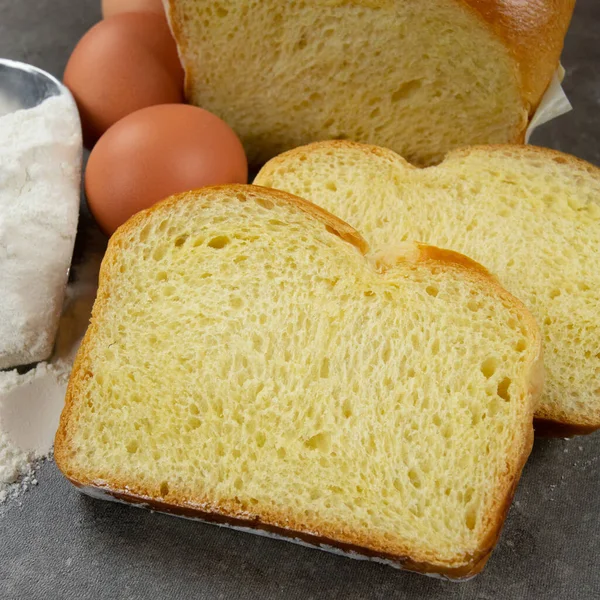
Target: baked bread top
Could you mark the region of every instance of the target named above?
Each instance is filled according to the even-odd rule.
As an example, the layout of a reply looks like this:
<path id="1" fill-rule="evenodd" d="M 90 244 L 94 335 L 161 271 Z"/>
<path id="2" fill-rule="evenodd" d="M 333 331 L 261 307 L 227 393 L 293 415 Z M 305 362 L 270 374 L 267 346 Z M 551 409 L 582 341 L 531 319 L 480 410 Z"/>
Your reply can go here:
<path id="1" fill-rule="evenodd" d="M 373 143 L 394 149 L 415 164 L 429 165 L 440 161 L 451 148 L 473 144 L 523 142 L 527 126 L 556 70 L 575 0 L 336 0 L 308 0 L 304 2 L 271 2 L 263 0 L 236 0 L 225 3 L 212 0 L 165 0 L 166 9 L 186 74 L 186 96 L 189 102 L 214 112 L 231 126 L 242 139 L 251 164 L 260 165 L 278 153 L 313 141 L 338 138 Z"/>

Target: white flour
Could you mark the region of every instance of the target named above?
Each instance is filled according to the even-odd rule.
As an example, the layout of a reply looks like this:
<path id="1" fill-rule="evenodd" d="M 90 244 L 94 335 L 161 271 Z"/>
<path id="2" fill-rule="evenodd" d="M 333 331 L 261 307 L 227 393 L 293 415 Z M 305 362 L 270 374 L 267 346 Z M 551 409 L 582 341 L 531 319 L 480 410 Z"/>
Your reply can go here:
<path id="1" fill-rule="evenodd" d="M 0 116 L 0 370 L 46 359 L 51 353 L 61 311 L 78 221 L 82 146 L 79 120 L 74 102 L 68 94 L 47 99 L 36 107 Z"/>

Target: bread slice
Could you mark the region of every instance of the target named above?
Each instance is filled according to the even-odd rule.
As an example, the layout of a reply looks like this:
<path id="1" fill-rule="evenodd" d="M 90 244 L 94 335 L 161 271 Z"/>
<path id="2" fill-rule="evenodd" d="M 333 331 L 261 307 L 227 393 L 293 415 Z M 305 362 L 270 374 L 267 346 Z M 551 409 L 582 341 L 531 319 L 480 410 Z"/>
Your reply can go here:
<path id="1" fill-rule="evenodd" d="M 359 228 L 369 241 L 416 240 L 462 252 L 489 268 L 507 289 L 524 302 L 536 316 L 544 334 L 547 377 L 542 400 L 537 412 L 537 431 L 557 435 L 588 433 L 600 428 L 600 224 L 600 169 L 570 156 L 541 148 L 518 146 L 480 147 L 451 152 L 440 166 L 418 170 L 390 150 L 346 142 L 332 142 L 311 145 L 280 156 L 265 166 L 254 183 L 286 190 L 312 200 Z"/>
<path id="2" fill-rule="evenodd" d="M 539 331 L 531 314 L 478 265 L 456 253 L 410 244 L 365 258 L 366 244 L 353 228 L 311 204 L 284 193 L 248 186 L 223 186 L 176 196 L 133 218 L 112 237 L 101 271 L 100 286 L 92 320 L 74 367 L 54 452 L 58 466 L 74 484 L 163 510 L 275 532 L 316 545 L 327 545 L 382 558 L 409 569 L 463 578 L 480 570 L 494 545 L 532 441 L 532 415 L 541 384 Z"/>
<path id="3" fill-rule="evenodd" d="M 317 140 L 343 138 L 388 146 L 418 164 L 438 163 L 451 148 L 472 144 L 522 142 L 530 120 L 559 65 L 559 59 L 575 0 L 486 0 L 310 0 L 302 3 L 276 0 L 164 0 L 186 74 L 186 100 L 217 114 L 235 130 L 244 144 L 251 164 L 259 165 L 283 151 Z"/>

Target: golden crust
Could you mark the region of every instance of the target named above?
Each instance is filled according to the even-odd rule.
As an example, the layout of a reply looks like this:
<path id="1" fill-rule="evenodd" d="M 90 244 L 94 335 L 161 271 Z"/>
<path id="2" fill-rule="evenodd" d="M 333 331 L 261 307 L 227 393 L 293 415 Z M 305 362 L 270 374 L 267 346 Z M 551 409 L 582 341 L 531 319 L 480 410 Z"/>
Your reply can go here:
<path id="1" fill-rule="evenodd" d="M 365 535 L 349 529 L 340 529 L 330 524 L 304 518 L 295 520 L 292 515 L 278 512 L 269 507 L 254 506 L 251 514 L 236 498 L 215 504 L 210 498 L 186 498 L 173 491 L 162 497 L 160 489 L 152 489 L 108 475 L 98 474 L 92 477 L 71 464 L 70 438 L 78 425 L 72 410 L 84 393 L 85 380 L 93 376 L 90 355 L 97 329 L 97 321 L 104 309 L 109 292 L 112 266 L 119 251 L 122 238 L 142 226 L 153 212 L 169 212 L 174 205 L 212 197 L 210 201 L 218 201 L 218 191 L 241 200 L 256 197 L 298 208 L 325 224 L 330 232 L 351 244 L 364 254 L 367 249 L 366 243 L 352 227 L 319 207 L 285 192 L 255 186 L 229 185 L 202 189 L 169 198 L 133 217 L 113 234 L 101 268 L 99 293 L 93 311 L 92 320 L 76 358 L 66 395 L 65 404 L 55 442 L 55 460 L 59 468 L 74 485 L 98 489 L 118 499 L 137 504 L 147 504 L 154 509 L 179 515 L 261 529 L 289 537 L 299 538 L 313 545 L 325 544 L 368 556 L 386 559 L 405 569 L 425 573 L 436 573 L 452 579 L 470 578 L 482 569 L 498 539 L 523 467 L 531 451 L 533 439 L 532 417 L 541 389 L 541 337 L 534 319 L 521 302 L 508 293 L 481 265 L 458 253 L 418 244 L 419 254 L 416 261 L 440 269 L 457 270 L 492 295 L 497 296 L 526 320 L 528 333 L 533 340 L 528 355 L 530 370 L 529 392 L 522 400 L 521 428 L 515 432 L 515 442 L 507 459 L 506 469 L 496 485 L 492 507 L 484 519 L 482 542 L 476 552 L 442 560 L 432 551 L 416 552 L 400 543 Z"/>
<path id="2" fill-rule="evenodd" d="M 575 0 L 529 0 L 525 3 L 521 0 L 457 0 L 472 9 L 487 23 L 508 49 L 514 60 L 519 72 L 523 98 L 526 103 L 530 119 L 537 108 L 559 64 L 565 36 L 569 26 L 575 5 Z"/>
<path id="3" fill-rule="evenodd" d="M 442 162 L 438 165 L 431 167 L 424 167 L 433 169 L 456 157 L 466 156 L 480 152 L 488 154 L 499 153 L 519 157 L 540 157 L 584 171 L 588 174 L 600 180 L 600 168 L 577 157 L 553 149 L 531 145 L 503 144 L 492 144 L 488 145 L 476 145 L 455 149 L 447 153 Z M 260 172 L 261 179 L 266 178 L 293 157 L 320 152 L 333 154 L 336 150 L 355 150 L 367 154 L 375 155 L 393 164 L 400 164 L 403 168 L 414 169 L 422 168 L 410 163 L 400 155 L 392 150 L 374 145 L 346 140 L 325 140 L 311 143 L 285 152 L 273 158 L 264 165 Z"/>

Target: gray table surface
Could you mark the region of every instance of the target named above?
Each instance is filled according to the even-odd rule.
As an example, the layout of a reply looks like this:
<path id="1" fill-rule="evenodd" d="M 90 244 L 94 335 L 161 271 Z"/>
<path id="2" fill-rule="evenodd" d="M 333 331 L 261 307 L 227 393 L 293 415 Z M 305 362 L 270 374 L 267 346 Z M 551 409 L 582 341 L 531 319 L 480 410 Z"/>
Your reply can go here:
<path id="1" fill-rule="evenodd" d="M 472 581 L 459 584 L 430 579 L 371 563 L 359 562 L 281 542 L 81 497 L 62 477 L 51 461 L 42 465 L 38 486 L 4 509 L 0 517 L 0 600 L 72 599 L 213 598 L 308 598 L 505 599 L 600 599 L 600 434 L 568 440 L 536 440 L 498 547 L 484 572 Z M 563 61 L 569 75 L 564 86 L 576 110 L 538 131 L 532 142 L 570 152 L 600 166 L 600 1 L 579 0 L 566 45 Z M 80 36 L 99 18 L 100 0 L 0 0 L 0 56 L 29 62 L 61 76 L 69 53 Z M 90 221 L 84 214 L 78 245 L 79 253 L 90 237 Z"/>

